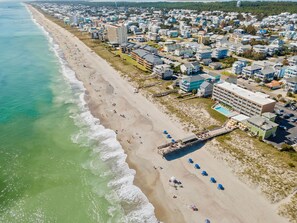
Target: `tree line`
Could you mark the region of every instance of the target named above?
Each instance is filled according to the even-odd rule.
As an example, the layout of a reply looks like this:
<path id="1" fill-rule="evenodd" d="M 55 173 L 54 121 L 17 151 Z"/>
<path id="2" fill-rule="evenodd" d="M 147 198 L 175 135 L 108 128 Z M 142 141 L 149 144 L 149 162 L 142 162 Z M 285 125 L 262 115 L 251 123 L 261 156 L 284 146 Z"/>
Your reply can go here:
<path id="1" fill-rule="evenodd" d="M 131 8 L 136 7 L 141 8 L 170 10 L 171 9 L 187 9 L 196 10 L 197 12 L 206 11 L 220 11 L 229 12 L 250 13 L 264 17 L 269 15 L 273 15 L 285 12 L 293 13 L 297 13 L 297 2 L 279 2 L 255 1 L 247 1 L 241 2 L 241 7 L 236 7 L 236 1 L 220 2 L 93 2 L 71 1 L 65 2 L 65 1 L 61 4 L 73 3 L 77 4 L 78 3 L 85 5 L 101 7 L 103 6 L 108 7 L 120 7 Z M 59 3 L 59 1 L 55 1 L 55 3 Z"/>

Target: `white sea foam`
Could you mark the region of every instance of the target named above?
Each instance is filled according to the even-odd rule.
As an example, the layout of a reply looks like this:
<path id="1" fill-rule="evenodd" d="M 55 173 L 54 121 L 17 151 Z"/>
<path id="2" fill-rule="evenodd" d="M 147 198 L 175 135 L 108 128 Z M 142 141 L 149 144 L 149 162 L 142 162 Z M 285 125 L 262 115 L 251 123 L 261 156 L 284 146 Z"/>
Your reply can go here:
<path id="1" fill-rule="evenodd" d="M 68 103 L 72 103 L 75 101 L 79 108 L 79 113 L 75 109 L 70 111 L 70 116 L 74 121 L 76 125 L 83 129 L 76 134 L 72 136 L 72 141 L 79 144 L 83 141 L 82 138 L 86 139 L 89 143 L 88 146 L 91 147 L 93 154 L 97 156 L 110 167 L 110 171 L 107 171 L 103 174 L 99 172 L 98 165 L 94 162 L 91 161 L 88 165 L 83 167 L 90 169 L 93 173 L 97 171 L 98 176 L 112 175 L 112 179 L 107 185 L 117 193 L 113 194 L 105 195 L 105 198 L 112 203 L 117 199 L 126 214 L 122 222 L 141 223 L 151 223 L 158 222 L 154 214 L 154 208 L 140 189 L 133 184 L 135 174 L 135 170 L 129 168 L 126 162 L 126 155 L 119 142 L 117 141 L 115 132 L 102 126 L 99 119 L 93 117 L 84 98 L 85 94 L 85 89 L 82 82 L 77 79 L 74 72 L 63 58 L 62 52 L 58 45 L 54 43 L 53 39 L 49 34 L 33 17 L 30 11 L 28 10 L 34 23 L 41 28 L 47 37 L 50 44 L 51 49 L 56 55 L 61 65 L 62 73 L 66 81 L 70 84 L 72 92 L 78 97 L 74 100 L 69 98 L 63 102 Z M 112 218 L 116 207 L 112 206 L 107 210 Z"/>

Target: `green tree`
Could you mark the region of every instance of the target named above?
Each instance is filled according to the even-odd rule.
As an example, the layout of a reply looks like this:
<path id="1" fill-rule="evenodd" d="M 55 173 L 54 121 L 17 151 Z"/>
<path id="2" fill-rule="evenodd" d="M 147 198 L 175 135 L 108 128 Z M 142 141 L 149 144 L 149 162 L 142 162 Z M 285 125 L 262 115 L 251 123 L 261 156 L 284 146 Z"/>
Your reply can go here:
<path id="1" fill-rule="evenodd" d="M 249 34 L 254 35 L 258 32 L 257 31 L 253 25 L 248 25 L 245 29 L 245 31 Z"/>
<path id="2" fill-rule="evenodd" d="M 288 91 L 286 95 L 288 96 L 286 97 L 292 97 L 293 96 L 292 92 Z"/>

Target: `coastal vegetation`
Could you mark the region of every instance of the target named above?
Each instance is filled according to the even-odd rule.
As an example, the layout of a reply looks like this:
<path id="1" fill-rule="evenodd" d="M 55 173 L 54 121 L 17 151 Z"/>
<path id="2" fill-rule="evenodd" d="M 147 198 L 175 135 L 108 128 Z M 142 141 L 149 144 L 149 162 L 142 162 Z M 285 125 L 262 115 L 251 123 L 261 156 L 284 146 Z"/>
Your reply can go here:
<path id="1" fill-rule="evenodd" d="M 296 180 L 297 178 L 297 158 L 296 153 L 290 152 L 282 152 L 277 150 L 272 146 L 255 138 L 250 136 L 246 136 L 246 134 L 240 130 L 238 130 L 228 135 L 224 135 L 215 139 L 219 142 L 218 146 L 219 150 L 222 154 L 221 156 L 228 164 L 232 166 L 236 174 L 245 181 L 251 182 L 255 186 L 259 187 L 261 190 L 271 202 L 276 203 L 280 202 L 293 193 L 297 186 Z M 230 153 L 230 156 L 225 155 Z"/>

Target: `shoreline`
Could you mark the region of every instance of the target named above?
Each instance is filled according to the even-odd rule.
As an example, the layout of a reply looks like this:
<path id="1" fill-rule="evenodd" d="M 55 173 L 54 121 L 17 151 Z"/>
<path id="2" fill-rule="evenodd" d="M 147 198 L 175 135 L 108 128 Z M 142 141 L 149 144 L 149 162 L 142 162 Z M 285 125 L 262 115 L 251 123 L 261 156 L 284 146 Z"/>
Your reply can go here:
<path id="1" fill-rule="evenodd" d="M 117 138 L 125 151 L 129 167 L 136 170 L 135 183 L 144 193 L 155 208 L 155 213 L 159 220 L 166 222 L 190 222 L 198 219 L 202 222 L 205 218 L 209 218 L 212 222 L 264 222 L 284 222 L 282 218 L 276 215 L 273 206 L 262 198 L 257 198 L 258 192 L 249 188 L 235 177 L 230 169 L 213 158 L 205 149 L 172 161 L 167 161 L 157 154 L 156 147 L 167 140 L 162 135 L 162 130 L 166 129 L 177 139 L 187 135 L 180 123 L 172 119 L 160 111 L 155 105 L 140 94 L 133 94 L 134 88 L 125 80 L 105 61 L 93 52 L 76 37 L 61 27 L 46 18 L 30 6 L 29 8 L 37 22 L 46 29 L 60 46 L 70 67 L 75 71 L 77 78 L 83 82 L 86 89 L 86 100 L 93 115 L 99 118 L 101 123 L 106 127 L 118 132 Z M 187 159 L 190 155 L 220 180 L 231 182 L 223 182 L 227 187 L 227 191 L 221 192 L 211 187 L 208 179 L 199 177 L 196 170 L 187 164 Z M 176 176 L 186 187 L 176 190 L 168 185 L 168 180 L 172 176 Z M 191 211 L 188 206 L 194 204 L 199 208 L 198 212 Z M 208 142 L 205 146 L 213 146 L 213 142 Z M 216 207 L 211 210 L 207 207 Z M 233 200 L 240 197 L 239 201 Z M 177 198 L 173 199 L 174 194 Z"/>

